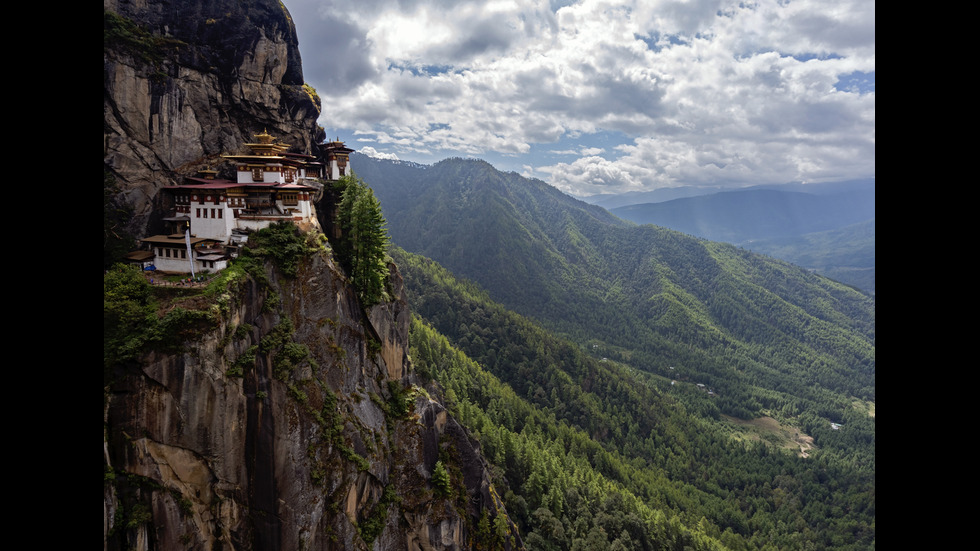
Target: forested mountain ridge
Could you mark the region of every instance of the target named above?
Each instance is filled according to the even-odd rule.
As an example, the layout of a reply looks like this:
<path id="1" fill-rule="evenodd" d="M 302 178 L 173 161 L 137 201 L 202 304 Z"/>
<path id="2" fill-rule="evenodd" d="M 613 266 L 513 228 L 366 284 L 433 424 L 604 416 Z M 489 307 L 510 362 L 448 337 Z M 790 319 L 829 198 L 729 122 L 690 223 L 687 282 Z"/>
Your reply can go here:
<path id="1" fill-rule="evenodd" d="M 544 183 L 500 172 L 481 161 L 451 159 L 412 173 L 400 188 L 383 180 L 371 182 L 386 214 L 393 241 L 406 249 L 432 258 L 456 274 L 473 280 L 486 289 L 494 300 L 560 333 L 597 346 L 607 357 L 624 361 L 642 370 L 673 378 L 695 379 L 714 388 L 718 410 L 748 419 L 766 409 L 797 409 L 797 400 L 874 399 L 875 302 L 872 297 L 792 265 L 720 243 L 706 241 L 658 227 L 629 225 L 598 208 L 567 197 Z M 359 156 L 355 170 L 384 162 Z"/>
<path id="2" fill-rule="evenodd" d="M 426 321 L 413 322 L 411 354 L 420 372 L 435 377 L 446 391 L 446 402 L 480 438 L 485 455 L 496 465 L 495 482 L 529 546 L 544 549 L 576 549 L 586 541 L 595 548 L 644 549 L 693 547 L 707 550 L 721 543 L 729 549 L 801 549 L 813 544 L 820 548 L 863 549 L 874 545 L 874 419 L 855 411 L 846 434 L 833 430 L 812 412 L 798 415 L 797 430 L 811 432 L 817 447 L 809 457 L 770 451 L 769 444 L 745 444 L 733 439 L 732 425 L 711 420 L 717 413 L 710 397 L 691 383 L 673 384 L 635 372 L 624 365 L 597 356 L 591 347 L 556 337 L 532 321 L 506 310 L 471 282 L 460 281 L 431 260 L 397 250 L 393 253 L 404 274 L 412 309 Z"/>
<path id="3" fill-rule="evenodd" d="M 542 305 L 561 300 L 561 290 L 541 286 L 551 280 L 586 281 L 589 270 L 601 269 L 601 259 L 588 242 L 576 235 L 581 231 L 593 232 L 606 225 L 625 227 L 629 225 L 602 209 L 574 199 L 539 181 L 527 180 L 514 173 L 501 173 L 483 161 L 448 159 L 427 169 L 399 170 L 389 162 L 369 164 L 373 159 L 358 155 L 351 160 L 354 170 L 367 170 L 362 177 L 374 187 L 384 210 L 393 239 L 407 250 L 432 256 L 451 269 L 465 264 L 472 272 L 493 273 L 502 280 L 498 286 L 484 285 L 491 291 L 507 288 L 515 302 Z M 568 228 L 568 234 L 555 233 L 554 228 Z M 533 257 L 536 262 L 521 262 L 525 256 Z M 530 216 L 518 208 L 534 210 Z M 426 254 L 433 251 L 442 251 L 437 255 Z M 442 185 L 433 185 L 437 179 Z"/>
<path id="4" fill-rule="evenodd" d="M 875 293 L 876 262 L 875 249 L 875 219 L 834 230 L 804 234 L 799 236 L 755 241 L 747 245 L 752 250 L 789 261 L 795 264 L 808 267 L 821 274 L 870 292 Z"/>
<path id="5" fill-rule="evenodd" d="M 507 450 L 528 446 L 548 449 L 567 466 L 581 461 L 651 508 L 675 514 L 688 529 L 698 525 L 731 548 L 866 548 L 874 546 L 875 398 L 875 301 L 872 297 L 798 267 L 722 243 L 710 242 L 656 226 L 635 226 L 560 193 L 541 182 L 502 173 L 482 161 L 456 159 L 403 171 L 387 162 L 357 156 L 354 169 L 372 184 L 386 214 L 394 243 L 442 263 L 396 253 L 405 275 L 411 305 L 427 323 L 412 325 L 427 340 L 435 329 L 489 373 L 480 376 L 443 346 L 422 345 L 413 334 L 413 358 L 458 397 L 465 422 L 483 436 L 484 447 L 512 494 L 506 501 L 530 542 L 547 549 L 570 549 L 593 533 L 597 525 L 581 524 L 576 531 L 564 501 L 527 487 L 529 472 Z M 736 443 L 744 434 L 723 416 L 751 419 L 768 413 L 816 445 L 807 458 Z M 581 484 L 559 485 L 574 502 L 584 494 Z M 496 377 L 515 392 L 485 389 L 493 381 L 479 377 Z M 591 519 L 605 510 L 590 494 Z M 607 546 L 618 540 L 605 528 Z M 474 283 L 460 282 L 449 271 Z M 538 474 L 551 483 L 555 475 Z"/>

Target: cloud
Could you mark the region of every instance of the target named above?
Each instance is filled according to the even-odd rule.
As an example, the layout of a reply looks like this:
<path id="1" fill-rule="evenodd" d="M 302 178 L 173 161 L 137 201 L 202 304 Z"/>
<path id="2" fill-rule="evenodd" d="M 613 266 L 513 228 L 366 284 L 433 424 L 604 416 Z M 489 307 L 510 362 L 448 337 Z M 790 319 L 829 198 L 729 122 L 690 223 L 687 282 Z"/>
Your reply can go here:
<path id="1" fill-rule="evenodd" d="M 547 174 L 550 183 L 568 191 L 597 188 L 613 191 L 656 186 L 742 184 L 872 176 L 874 172 L 875 106 L 874 4 L 857 0 L 759 0 L 749 3 L 732 0 L 499 0 L 488 2 L 437 0 L 365 0 L 356 9 L 335 0 L 285 0 L 298 25 L 306 75 L 325 99 L 323 126 L 355 132 L 405 160 L 431 155 L 502 156 L 515 159 L 507 169 Z M 601 149 L 588 142 L 570 147 L 569 139 L 613 131 L 624 139 Z M 534 151 L 577 156 L 578 160 L 557 164 L 530 156 Z M 563 142 L 559 152 L 533 146 Z"/>
<path id="2" fill-rule="evenodd" d="M 589 147 L 583 146 L 576 150 L 571 149 L 567 150 L 553 150 L 548 153 L 556 155 L 565 155 L 588 156 L 595 156 L 605 152 L 605 149 L 597 147 Z"/>
<path id="3" fill-rule="evenodd" d="M 369 146 L 365 146 L 360 148 L 359 152 L 370 157 L 379 159 L 392 160 L 399 160 L 397 155 L 393 153 L 389 153 L 381 152 L 377 151 L 374 147 Z"/>
<path id="4" fill-rule="evenodd" d="M 308 81 L 313 81 L 320 92 L 329 95 L 346 94 L 381 73 L 370 58 L 372 46 L 364 30 L 343 17 L 343 12 L 328 9 L 329 3 L 319 3 L 314 0 L 291 0 L 290 4 L 303 10 L 301 19 L 296 20 L 303 60 L 304 74 Z"/>
<path id="5" fill-rule="evenodd" d="M 589 156 L 580 158 L 571 163 L 559 163 L 551 166 L 537 167 L 536 171 L 548 174 L 553 184 L 560 190 L 579 196 L 584 196 L 601 193 L 625 191 L 641 189 L 640 175 L 634 173 L 624 165 L 595 156 Z"/>

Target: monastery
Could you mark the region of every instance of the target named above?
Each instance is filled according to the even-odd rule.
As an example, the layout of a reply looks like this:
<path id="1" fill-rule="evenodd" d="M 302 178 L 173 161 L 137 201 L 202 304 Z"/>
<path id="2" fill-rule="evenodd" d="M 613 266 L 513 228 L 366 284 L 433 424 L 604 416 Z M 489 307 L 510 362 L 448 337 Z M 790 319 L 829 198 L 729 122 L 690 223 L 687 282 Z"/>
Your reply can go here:
<path id="1" fill-rule="evenodd" d="M 337 180 L 348 173 L 349 154 L 354 151 L 338 140 L 320 145 L 326 165 L 311 155 L 287 153 L 288 144 L 278 143 L 267 131 L 255 135 L 256 143 L 248 143 L 251 154 L 222 156 L 237 166 L 237 181 L 218 179 L 216 171 L 204 170 L 196 177 L 188 177 L 183 184 L 163 187 L 172 200 L 173 210 L 165 219 L 171 233 L 147 237 L 141 242 L 151 250 L 131 252 L 127 258 L 146 267 L 164 272 L 187 273 L 223 270 L 248 238 L 248 233 L 288 219 L 305 230 L 318 225 L 314 205 L 322 192 L 322 179 Z"/>

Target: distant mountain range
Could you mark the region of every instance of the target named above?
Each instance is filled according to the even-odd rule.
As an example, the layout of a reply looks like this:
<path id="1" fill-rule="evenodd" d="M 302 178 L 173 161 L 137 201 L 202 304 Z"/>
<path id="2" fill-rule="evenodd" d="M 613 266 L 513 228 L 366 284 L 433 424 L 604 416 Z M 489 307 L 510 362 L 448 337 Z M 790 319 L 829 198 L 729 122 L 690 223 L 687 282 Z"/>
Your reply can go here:
<path id="1" fill-rule="evenodd" d="M 812 268 L 823 274 L 874 293 L 875 243 L 874 225 L 875 211 L 875 180 L 864 180 L 829 184 L 796 184 L 778 187 L 729 191 L 652 203 L 633 204 L 612 208 L 611 212 L 620 217 L 641 224 L 655 224 L 707 239 L 729 242 Z M 833 235 L 820 235 L 820 232 L 834 232 Z"/>
<path id="2" fill-rule="evenodd" d="M 699 188 L 684 186 L 685 187 L 662 188 L 651 191 L 636 191 L 617 194 L 599 194 L 590 196 L 576 197 L 586 202 L 597 205 L 610 210 L 615 208 L 644 203 L 657 203 L 677 199 L 718 193 L 721 189 L 709 188 Z"/>
<path id="3" fill-rule="evenodd" d="M 576 197 L 591 204 L 595 204 L 611 210 L 616 208 L 647 203 L 658 203 L 683 198 L 709 195 L 731 191 L 746 191 L 769 190 L 806 193 L 816 195 L 826 195 L 868 188 L 874 189 L 874 179 L 862 179 L 834 182 L 810 183 L 793 182 L 784 184 L 752 186 L 736 189 L 728 187 L 699 187 L 687 186 L 667 188 L 660 188 L 650 191 L 635 191 L 613 194 L 597 194 L 589 196 L 578 196 Z"/>
<path id="4" fill-rule="evenodd" d="M 873 219 L 875 215 L 875 191 L 873 185 L 829 194 L 818 194 L 768 189 L 722 192 L 704 196 L 684 198 L 657 203 L 636 204 L 612 209 L 613 214 L 636 223 L 659 225 L 708 239 L 739 244 L 753 240 L 779 238 L 836 229 Z"/>

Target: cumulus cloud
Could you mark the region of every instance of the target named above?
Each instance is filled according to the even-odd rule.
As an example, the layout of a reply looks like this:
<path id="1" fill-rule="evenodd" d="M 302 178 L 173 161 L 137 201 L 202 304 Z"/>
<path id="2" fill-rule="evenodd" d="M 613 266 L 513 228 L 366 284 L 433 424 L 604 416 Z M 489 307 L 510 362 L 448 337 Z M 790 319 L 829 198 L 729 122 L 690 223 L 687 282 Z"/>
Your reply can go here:
<path id="1" fill-rule="evenodd" d="M 325 96 L 324 127 L 351 132 L 405 160 L 427 155 L 503 155 L 514 163 L 500 168 L 541 175 L 557 187 L 581 195 L 592 189 L 609 192 L 679 185 L 729 185 L 874 176 L 875 125 L 875 3 L 852 0 L 760 0 L 750 3 L 733 0 L 520 0 L 365 0 L 356 7 L 333 0 L 285 0 L 297 23 L 306 76 Z M 624 139 L 602 149 L 586 143 L 568 149 L 568 141 L 611 131 Z M 560 164 L 532 155 L 532 150 L 579 157 Z M 567 144 L 557 151 L 531 146 L 559 142 Z M 860 87 L 850 75 L 860 75 Z"/>
<path id="2" fill-rule="evenodd" d="M 596 156 L 580 157 L 571 163 L 560 163 L 548 166 L 538 167 L 538 171 L 548 174 L 554 185 L 563 191 L 580 196 L 584 196 L 601 193 L 626 191 L 642 189 L 636 174 L 632 173 L 628 168 L 617 162 L 613 162 Z"/>
<path id="3" fill-rule="evenodd" d="M 360 148 L 359 152 L 370 157 L 381 159 L 390 160 L 399 160 L 397 154 L 377 151 L 374 147 L 370 146 L 365 146 Z"/>

